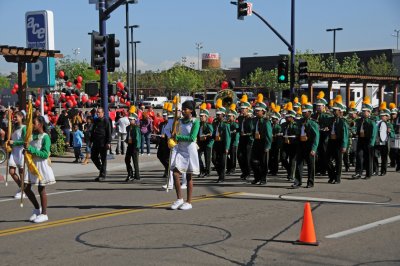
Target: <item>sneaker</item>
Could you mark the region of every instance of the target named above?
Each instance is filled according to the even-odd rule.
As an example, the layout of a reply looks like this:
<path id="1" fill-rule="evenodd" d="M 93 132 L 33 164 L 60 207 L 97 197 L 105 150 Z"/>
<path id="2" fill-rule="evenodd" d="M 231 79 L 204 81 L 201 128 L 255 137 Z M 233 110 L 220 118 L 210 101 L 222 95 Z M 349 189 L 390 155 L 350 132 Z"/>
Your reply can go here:
<path id="1" fill-rule="evenodd" d="M 34 209 L 31 216 L 30 215 L 29 221 L 32 222 L 41 214 L 41 209 Z"/>
<path id="2" fill-rule="evenodd" d="M 41 214 L 37 216 L 36 219 L 35 218 L 33 222 L 36 223 L 40 223 L 48 221 L 48 216 L 44 214 Z"/>
<path id="3" fill-rule="evenodd" d="M 17 192 L 14 197 L 16 199 L 20 199 L 21 197 L 21 191 L 20 190 L 18 191 Z M 24 199 L 28 197 L 26 195 L 24 192 L 23 197 Z"/>
<path id="4" fill-rule="evenodd" d="M 187 185 L 183 184 L 182 186 L 181 184 L 181 189 L 187 189 Z"/>
<path id="5" fill-rule="evenodd" d="M 183 199 L 179 199 L 177 200 L 172 204 L 170 208 L 173 210 L 175 210 L 179 208 L 183 205 L 184 205 L 184 201 Z"/>
<path id="6" fill-rule="evenodd" d="M 150 153 L 148 153 L 147 156 L 150 156 Z"/>
<path id="7" fill-rule="evenodd" d="M 138 156 L 143 156 L 145 154 L 142 153 Z"/>
<path id="8" fill-rule="evenodd" d="M 188 210 L 192 209 L 192 204 L 185 202 L 187 203 L 182 204 L 179 208 L 181 210 Z"/>

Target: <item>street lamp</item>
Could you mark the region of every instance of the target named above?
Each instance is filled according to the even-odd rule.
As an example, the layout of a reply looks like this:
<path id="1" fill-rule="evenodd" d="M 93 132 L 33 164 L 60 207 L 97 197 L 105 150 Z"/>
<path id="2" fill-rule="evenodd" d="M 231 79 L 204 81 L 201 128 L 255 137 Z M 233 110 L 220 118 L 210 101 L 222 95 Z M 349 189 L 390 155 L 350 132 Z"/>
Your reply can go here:
<path id="1" fill-rule="evenodd" d="M 134 77 L 133 81 L 134 80 L 133 84 L 134 86 L 134 103 L 136 106 L 137 100 L 137 52 L 136 45 L 142 42 L 140 41 L 132 41 L 131 44 L 134 45 L 133 53 L 134 57 L 134 65 L 133 63 L 134 68 L 133 69 Z"/>
<path id="2" fill-rule="evenodd" d="M 136 4 L 137 2 L 137 0 L 127 0 L 125 3 L 125 7 L 126 23 L 125 27 L 124 27 L 126 31 L 126 40 L 127 66 L 127 87 L 129 88 L 128 93 L 128 97 L 130 97 L 130 89 L 131 84 L 130 79 L 130 71 L 129 52 L 129 4 Z"/>
<path id="3" fill-rule="evenodd" d="M 75 61 L 77 59 L 77 55 L 80 54 L 80 48 L 74 48 L 76 49 L 72 49 L 73 51 L 74 56 L 75 54 Z"/>
<path id="4" fill-rule="evenodd" d="M 200 70 L 200 49 L 204 48 L 203 47 L 201 42 L 197 43 L 195 43 L 196 48 L 198 51 L 198 70 Z"/>
<path id="5" fill-rule="evenodd" d="M 392 34 L 392 36 L 397 38 L 397 51 L 399 48 L 399 34 L 400 30 L 396 30 L 395 28 L 394 32 L 396 32 L 396 34 Z"/>
<path id="6" fill-rule="evenodd" d="M 336 55 L 336 48 L 335 50 L 336 42 L 336 31 L 340 31 L 344 29 L 342 28 L 334 28 L 330 29 L 326 29 L 327 32 L 329 32 L 333 31 L 333 38 L 334 36 L 333 41 L 333 72 L 335 72 Z"/>
<path id="7" fill-rule="evenodd" d="M 182 65 L 185 65 L 187 61 L 187 57 L 182 57 L 181 59 Z"/>
<path id="8" fill-rule="evenodd" d="M 132 53 L 131 57 L 132 71 L 132 75 L 133 77 L 134 69 L 134 61 L 133 44 L 133 29 L 135 28 L 139 28 L 139 25 L 132 25 L 130 26 L 129 26 L 131 37 L 131 41 L 128 43 L 131 43 L 131 49 Z M 130 65 L 129 60 L 129 52 L 127 55 L 128 75 L 129 79 L 127 79 L 128 81 L 129 94 L 127 95 L 131 96 L 131 88 L 129 80 L 134 80 L 132 79 L 134 78 L 130 79 L 130 75 L 129 66 Z M 127 42 L 127 47 L 129 46 Z"/>

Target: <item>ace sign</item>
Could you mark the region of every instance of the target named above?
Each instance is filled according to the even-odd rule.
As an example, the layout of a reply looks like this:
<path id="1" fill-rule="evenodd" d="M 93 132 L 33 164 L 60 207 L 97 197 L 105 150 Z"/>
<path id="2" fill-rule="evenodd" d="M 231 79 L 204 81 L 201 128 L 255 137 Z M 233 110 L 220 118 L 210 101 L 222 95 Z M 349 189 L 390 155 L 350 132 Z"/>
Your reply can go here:
<path id="1" fill-rule="evenodd" d="M 49 50 L 54 50 L 54 26 L 53 11 L 44 10 L 40 11 L 30 11 L 25 14 L 27 45 L 28 48 L 44 49 Z M 27 64 L 28 80 L 28 84 L 30 88 L 47 87 L 51 87 L 55 85 L 55 58 L 46 58 L 42 57 L 35 63 L 31 63 Z"/>

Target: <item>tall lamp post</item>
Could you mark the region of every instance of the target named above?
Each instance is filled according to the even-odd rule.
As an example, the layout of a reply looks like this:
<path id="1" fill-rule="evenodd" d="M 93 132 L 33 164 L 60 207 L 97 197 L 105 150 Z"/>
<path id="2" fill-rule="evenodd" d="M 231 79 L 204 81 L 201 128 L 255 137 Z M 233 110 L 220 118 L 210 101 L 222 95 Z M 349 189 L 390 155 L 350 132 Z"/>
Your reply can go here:
<path id="1" fill-rule="evenodd" d="M 392 36 L 397 38 L 397 47 L 396 45 L 397 48 L 395 49 L 399 50 L 399 34 L 400 30 L 396 30 L 395 28 L 394 32 L 396 32 L 396 34 L 392 34 Z"/>
<path id="2" fill-rule="evenodd" d="M 134 45 L 133 53 L 134 55 L 134 65 L 133 63 L 134 69 L 133 71 L 134 75 L 133 83 L 134 87 L 134 103 L 136 106 L 137 102 L 137 48 L 136 50 L 137 44 L 141 43 L 141 41 L 133 41 L 130 43 Z"/>
<path id="3" fill-rule="evenodd" d="M 336 43 L 336 31 L 340 31 L 344 29 L 342 28 L 333 28 L 331 29 L 326 29 L 327 32 L 329 32 L 333 31 L 333 72 L 335 72 L 336 55 L 336 47 L 335 49 Z"/>
<path id="4" fill-rule="evenodd" d="M 197 43 L 195 43 L 196 48 L 198 51 L 198 70 L 200 70 L 200 49 L 204 48 L 203 47 L 201 42 Z"/>
<path id="5" fill-rule="evenodd" d="M 137 2 L 137 0 L 127 0 L 125 4 L 126 26 L 125 24 L 126 36 L 126 40 L 127 66 L 127 77 L 126 75 L 127 83 L 127 87 L 129 88 L 128 93 L 128 97 L 130 97 L 131 84 L 130 79 L 130 64 L 129 60 L 130 56 L 129 43 L 129 4 L 136 4 Z"/>
<path id="6" fill-rule="evenodd" d="M 130 88 L 135 86 L 133 80 L 133 74 L 135 70 L 134 61 L 134 57 L 133 40 L 133 29 L 135 28 L 139 28 L 139 25 L 132 25 L 130 26 L 129 26 L 131 38 L 131 41 L 129 42 L 131 45 L 131 52 L 132 52 L 131 56 L 132 74 L 132 79 L 129 79 L 132 81 L 130 85 L 134 85 L 133 86 L 129 86 L 128 84 L 129 90 L 129 94 L 131 97 L 131 101 L 134 96 L 132 98 L 132 96 L 131 92 L 132 88 Z M 133 89 L 133 95 L 136 95 L 135 94 L 135 89 Z M 129 57 L 127 57 L 128 59 L 128 66 L 129 64 Z"/>

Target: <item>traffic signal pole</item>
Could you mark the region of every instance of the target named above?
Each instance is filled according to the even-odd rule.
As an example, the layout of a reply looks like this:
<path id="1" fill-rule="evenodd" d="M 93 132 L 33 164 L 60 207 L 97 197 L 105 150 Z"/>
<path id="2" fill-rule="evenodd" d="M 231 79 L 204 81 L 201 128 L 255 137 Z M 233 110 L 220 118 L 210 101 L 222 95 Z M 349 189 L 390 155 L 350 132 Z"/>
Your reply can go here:
<path id="1" fill-rule="evenodd" d="M 104 56 L 104 60 L 105 60 L 102 66 L 101 67 L 100 79 L 101 101 L 102 106 L 104 110 L 105 118 L 107 119 L 109 118 L 108 105 L 108 78 L 107 73 L 108 75 L 107 68 L 107 49 L 105 49 Z M 105 36 L 106 36 L 106 17 L 104 17 L 104 13 L 106 9 L 105 2 L 105 0 L 99 0 L 99 31 L 100 35 Z"/>

